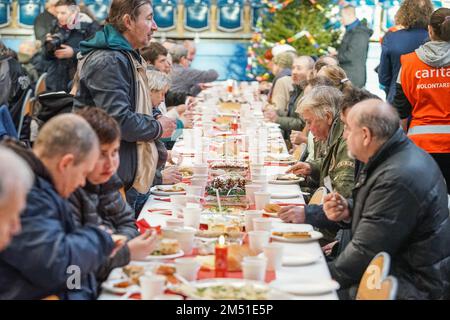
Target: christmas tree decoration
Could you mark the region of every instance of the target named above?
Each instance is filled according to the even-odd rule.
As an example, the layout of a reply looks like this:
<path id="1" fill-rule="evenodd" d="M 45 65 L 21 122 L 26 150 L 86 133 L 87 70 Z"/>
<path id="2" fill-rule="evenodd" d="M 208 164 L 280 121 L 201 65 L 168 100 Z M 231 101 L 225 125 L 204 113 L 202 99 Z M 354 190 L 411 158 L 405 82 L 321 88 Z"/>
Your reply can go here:
<path id="1" fill-rule="evenodd" d="M 318 56 L 326 54 L 330 51 L 334 51 L 341 32 L 335 27 L 339 27 L 339 9 L 340 1 L 332 0 L 288 0 L 282 1 L 262 0 L 266 7 L 259 18 L 247 53 L 248 57 L 247 76 L 251 79 L 261 79 L 265 80 L 270 79 L 270 74 L 267 70 L 272 56 L 268 54 L 274 46 L 288 44 L 295 48 L 299 55 L 305 55 Z"/>

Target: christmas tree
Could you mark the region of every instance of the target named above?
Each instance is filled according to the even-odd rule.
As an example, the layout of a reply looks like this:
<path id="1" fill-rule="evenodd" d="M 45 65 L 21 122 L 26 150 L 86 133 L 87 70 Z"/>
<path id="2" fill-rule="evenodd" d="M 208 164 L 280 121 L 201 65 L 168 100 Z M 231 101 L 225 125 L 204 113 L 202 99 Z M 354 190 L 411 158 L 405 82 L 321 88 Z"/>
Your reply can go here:
<path id="1" fill-rule="evenodd" d="M 282 2 L 276 1 L 266 0 L 264 9 L 258 22 L 258 27 L 252 38 L 252 43 L 249 47 L 247 73 L 248 77 L 259 80 L 264 80 L 268 79 L 269 75 L 264 69 L 267 65 L 270 59 L 270 49 L 278 44 L 289 44 L 294 47 L 299 55 L 304 55 L 319 56 L 327 53 L 331 48 L 335 48 L 340 35 L 338 14 L 339 10 L 337 2 L 333 0 L 286 0 Z"/>

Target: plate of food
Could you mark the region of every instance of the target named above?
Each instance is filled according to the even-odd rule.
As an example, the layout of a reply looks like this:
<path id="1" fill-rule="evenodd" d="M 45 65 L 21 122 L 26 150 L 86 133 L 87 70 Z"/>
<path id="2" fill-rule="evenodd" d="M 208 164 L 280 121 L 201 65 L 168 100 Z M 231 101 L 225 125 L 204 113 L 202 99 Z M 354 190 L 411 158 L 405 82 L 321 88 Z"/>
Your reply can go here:
<path id="1" fill-rule="evenodd" d="M 339 289 L 340 287 L 339 283 L 334 280 L 324 280 L 322 279 L 318 280 L 307 278 L 290 278 L 289 279 L 275 280 L 270 283 L 270 287 L 277 290 L 293 295 L 310 296 L 321 295 L 329 293 Z"/>
<path id="2" fill-rule="evenodd" d="M 227 174 L 215 177 L 206 188 L 206 193 L 211 196 L 217 196 L 218 192 L 220 197 L 245 197 L 245 189 L 246 181 L 244 177 L 238 174 L 234 174 L 230 173 L 231 174 Z"/>
<path id="3" fill-rule="evenodd" d="M 273 240 L 279 241 L 281 242 L 302 243 L 307 242 L 316 241 L 322 238 L 323 236 L 324 235 L 320 232 L 316 231 L 312 230 L 314 231 L 273 231 L 271 236 Z"/>
<path id="4" fill-rule="evenodd" d="M 180 166 L 179 171 L 182 175 L 182 178 L 187 179 L 192 178 L 193 176 L 193 169 L 190 167 L 181 167 Z"/>
<path id="5" fill-rule="evenodd" d="M 166 196 L 180 194 L 185 194 L 186 190 L 187 184 L 183 183 L 176 183 L 178 184 L 170 185 L 157 185 L 151 188 L 151 193 L 155 195 L 162 196 Z"/>
<path id="6" fill-rule="evenodd" d="M 144 265 L 132 263 L 121 268 L 117 268 L 113 270 L 107 280 L 102 283 L 102 289 L 106 290 L 112 293 L 120 294 L 124 294 L 134 289 L 139 290 L 139 278 L 147 272 L 150 272 L 166 276 L 167 282 L 174 285 L 179 284 L 179 280 L 174 275 L 176 271 L 174 264 L 148 263 Z"/>
<path id="7" fill-rule="evenodd" d="M 268 161 L 273 162 L 288 163 L 286 164 L 295 163 L 296 161 L 296 160 L 292 155 L 284 153 L 279 154 L 277 153 L 270 153 L 266 156 L 265 160 Z"/>
<path id="8" fill-rule="evenodd" d="M 182 286 L 182 291 L 188 298 L 199 300 L 266 300 L 270 299 L 270 287 L 266 284 L 262 282 L 241 279 L 219 278 L 215 278 L 213 279 L 207 279 L 191 282 L 189 286 Z"/>
<path id="9" fill-rule="evenodd" d="M 172 259 L 180 257 L 184 255 L 184 251 L 180 249 L 180 246 L 178 240 L 174 239 L 162 239 L 159 243 L 156 249 L 149 255 L 145 258 L 146 261 L 159 260 Z"/>
<path id="10" fill-rule="evenodd" d="M 276 193 L 278 192 L 271 193 L 271 198 L 274 199 L 292 199 L 300 197 L 301 194 L 299 190 L 298 192 L 282 192 Z"/>
<path id="11" fill-rule="evenodd" d="M 304 178 L 296 175 L 292 173 L 288 173 L 290 174 L 281 174 L 273 176 L 274 177 L 270 180 L 269 181 L 270 184 L 277 184 L 284 185 L 297 184 L 305 180 Z"/>

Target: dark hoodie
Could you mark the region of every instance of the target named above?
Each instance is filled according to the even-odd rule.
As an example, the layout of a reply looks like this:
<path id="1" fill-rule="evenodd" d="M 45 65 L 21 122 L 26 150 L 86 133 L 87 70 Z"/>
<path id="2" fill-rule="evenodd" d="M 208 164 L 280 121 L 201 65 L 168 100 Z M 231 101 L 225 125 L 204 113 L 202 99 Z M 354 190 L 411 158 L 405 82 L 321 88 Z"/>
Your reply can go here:
<path id="1" fill-rule="evenodd" d="M 26 208 L 21 216 L 22 232 L 14 237 L 9 247 L 0 253 L 0 299 L 4 300 L 19 299 L 41 299 L 50 295 L 56 295 L 61 299 L 95 299 L 97 295 L 97 285 L 94 273 L 105 261 L 112 251 L 114 244 L 110 235 L 93 225 L 77 228 L 74 222 L 68 202 L 60 196 L 56 190 L 50 175 L 41 161 L 29 150 L 8 141 L 5 145 L 13 150 L 27 162 L 35 174 L 36 179 L 32 188 L 28 195 Z M 74 280 L 79 276 L 79 287 Z"/>
<path id="2" fill-rule="evenodd" d="M 134 50 L 126 39 L 112 26 L 108 24 L 102 30 L 97 32 L 92 40 L 80 42 L 80 52 L 86 59 L 80 73 L 79 87 L 75 97 L 74 108 L 80 108 L 86 106 L 95 106 L 103 109 L 117 121 L 121 127 L 122 137 L 120 152 L 120 165 L 118 173 L 124 184 L 126 190 L 130 189 L 134 181 L 137 168 L 137 142 L 158 140 L 161 136 L 163 131 L 161 126 L 154 116 L 136 113 L 137 92 L 136 73 L 135 67 L 127 54 L 133 55 L 140 62 L 142 57 Z M 162 143 L 155 141 L 159 154 L 158 168 L 162 167 L 167 158 L 166 151 Z M 162 179 L 159 173 L 154 182 L 159 183 Z"/>
<path id="3" fill-rule="evenodd" d="M 370 38 L 373 33 L 373 30 L 369 29 L 365 20 L 362 20 L 357 23 L 346 31 L 338 51 L 338 59 L 340 65 L 345 71 L 352 84 L 360 88 L 364 86 L 366 82 L 366 63 Z"/>

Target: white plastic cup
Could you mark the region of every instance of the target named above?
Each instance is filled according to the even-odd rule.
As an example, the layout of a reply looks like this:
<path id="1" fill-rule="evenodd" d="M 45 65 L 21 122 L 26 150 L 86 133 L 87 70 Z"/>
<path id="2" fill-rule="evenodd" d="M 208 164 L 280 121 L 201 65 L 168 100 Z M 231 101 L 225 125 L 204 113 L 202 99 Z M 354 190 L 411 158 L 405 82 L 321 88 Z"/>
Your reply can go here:
<path id="1" fill-rule="evenodd" d="M 189 150 L 194 149 L 194 130 L 192 129 L 183 129 L 183 137 L 184 145 L 185 149 Z"/>
<path id="2" fill-rule="evenodd" d="M 166 276 L 158 275 L 150 273 L 147 273 L 142 276 L 139 279 L 141 290 L 141 296 L 142 300 L 152 300 L 156 297 L 164 293 L 165 288 Z"/>
<path id="3" fill-rule="evenodd" d="M 284 248 L 282 244 L 278 243 L 270 243 L 263 248 L 264 255 L 267 259 L 267 270 L 271 271 L 275 271 L 281 268 Z"/>
<path id="4" fill-rule="evenodd" d="M 264 257 L 245 257 L 242 263 L 243 278 L 249 280 L 264 281 L 265 279 L 266 272 L 267 268 L 267 259 Z"/>
<path id="5" fill-rule="evenodd" d="M 193 254 L 192 253 L 194 245 L 194 238 L 197 231 L 196 229 L 188 227 L 183 227 L 185 228 L 180 228 L 175 230 L 175 237 L 178 241 L 180 245 L 181 250 L 183 250 L 184 254 L 187 255 Z"/>
<path id="6" fill-rule="evenodd" d="M 170 227 L 166 226 L 161 229 L 162 235 L 163 238 L 174 239 L 176 238 L 176 229 L 179 227 Z"/>
<path id="7" fill-rule="evenodd" d="M 249 233 L 248 231 L 249 241 L 249 245 L 250 249 L 254 251 L 259 254 L 259 253 L 263 252 L 264 247 L 269 244 L 270 236 L 270 232 L 266 231 L 250 231 Z"/>
<path id="8" fill-rule="evenodd" d="M 184 226 L 184 222 L 183 219 L 175 218 L 170 219 L 166 220 L 166 226 L 169 228 L 179 228 Z"/>
<path id="9" fill-rule="evenodd" d="M 198 164 L 194 164 L 192 168 L 194 176 L 195 175 L 208 175 L 208 165 L 205 163 L 196 163 Z"/>
<path id="10" fill-rule="evenodd" d="M 246 232 L 249 232 L 253 230 L 253 219 L 258 218 L 262 218 L 262 212 L 258 210 L 246 210 L 248 211 L 244 211 L 245 226 Z"/>
<path id="11" fill-rule="evenodd" d="M 253 174 L 252 177 L 252 181 L 262 181 L 266 184 L 267 184 L 268 178 L 266 174 Z"/>
<path id="12" fill-rule="evenodd" d="M 253 230 L 258 231 L 266 231 L 271 232 L 272 225 L 272 221 L 268 218 L 256 218 L 254 219 L 253 220 Z"/>
<path id="13" fill-rule="evenodd" d="M 269 186 L 268 180 L 264 179 L 265 180 L 252 180 L 252 184 L 259 185 L 261 186 L 261 190 L 259 191 L 264 192 L 268 192 L 268 184 Z"/>
<path id="14" fill-rule="evenodd" d="M 263 210 L 266 205 L 270 203 L 270 198 L 271 194 L 268 192 L 256 192 L 254 193 L 255 199 L 255 204 L 256 210 Z"/>
<path id="15" fill-rule="evenodd" d="M 197 278 L 198 271 L 200 270 L 201 265 L 197 259 L 189 257 L 185 257 L 181 258 L 175 259 L 175 266 L 177 274 L 178 274 L 184 278 L 189 281 L 195 281 Z"/>
<path id="16" fill-rule="evenodd" d="M 172 215 L 176 217 L 181 215 L 182 209 L 186 206 L 187 200 L 187 199 L 186 195 L 170 195 L 170 200 L 172 212 Z"/>
<path id="17" fill-rule="evenodd" d="M 200 225 L 201 209 L 199 208 L 184 208 L 183 211 L 184 226 L 187 227 L 191 227 L 197 230 L 199 229 Z"/>
<path id="18" fill-rule="evenodd" d="M 204 188 L 205 188 L 208 182 L 208 175 L 194 175 L 191 180 L 191 185 L 194 186 L 201 186 Z"/>
<path id="19" fill-rule="evenodd" d="M 245 189 L 246 193 L 246 197 L 247 199 L 250 204 L 251 205 L 255 204 L 255 200 L 254 193 L 263 191 L 263 186 L 258 184 L 246 184 Z"/>
<path id="20" fill-rule="evenodd" d="M 195 196 L 202 197 L 204 196 L 205 188 L 206 187 L 202 186 L 191 185 L 186 187 L 186 194 L 188 197 L 191 196 Z"/>

